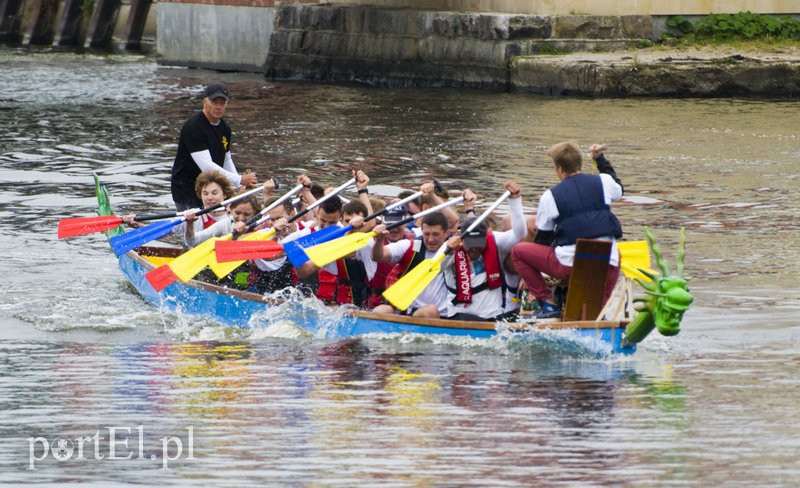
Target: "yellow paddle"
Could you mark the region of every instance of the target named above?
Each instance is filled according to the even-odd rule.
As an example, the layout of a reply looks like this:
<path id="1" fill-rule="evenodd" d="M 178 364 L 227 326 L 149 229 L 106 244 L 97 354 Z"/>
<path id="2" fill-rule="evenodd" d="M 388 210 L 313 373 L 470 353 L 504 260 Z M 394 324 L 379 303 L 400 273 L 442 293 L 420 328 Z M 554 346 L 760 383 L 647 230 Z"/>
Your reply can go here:
<path id="1" fill-rule="evenodd" d="M 191 279 L 206 267 L 208 263 L 208 257 L 213 252 L 216 240 L 228 240 L 232 238 L 232 233 L 222 237 L 216 237 L 210 238 L 181 255 L 169 263 L 168 265 L 176 276 L 182 281 L 187 281 Z"/>
<path id="2" fill-rule="evenodd" d="M 209 265 L 218 278 L 222 279 L 245 262 L 244 260 L 219 263 L 216 258 L 216 254 L 212 254 L 208 261 Z M 337 195 L 347 188 L 355 183 L 355 178 L 353 178 L 324 196 L 302 211 L 290 218 L 287 223 L 291 223 L 301 218 L 309 212 L 329 199 Z M 242 239 L 246 240 L 266 240 L 276 233 L 273 228 L 265 233 L 255 233 L 249 234 Z M 275 207 L 274 203 L 268 211 Z"/>
<path id="3" fill-rule="evenodd" d="M 349 255 L 367 245 L 377 234 L 373 232 L 366 233 L 362 232 L 355 232 L 334 240 L 316 245 L 305 249 L 305 253 L 316 266 L 321 268 L 327 264 Z M 391 229 L 405 225 L 412 221 L 445 208 L 462 202 L 464 197 L 459 197 L 447 201 L 395 223 L 388 225 L 386 229 Z"/>
<path id="4" fill-rule="evenodd" d="M 430 284 L 441 271 L 441 263 L 447 253 L 451 251 L 445 242 L 437 251 L 434 257 L 425 260 L 402 277 L 382 294 L 389 302 L 399 310 L 406 310 L 426 287 Z M 460 234 L 461 239 L 470 232 L 502 203 L 506 199 L 510 196 L 511 192 L 507 191 L 477 218 L 473 222 L 469 227 Z"/>
<path id="5" fill-rule="evenodd" d="M 427 259 L 422 262 L 407 273 L 388 289 L 384 291 L 382 295 L 394 306 L 399 310 L 407 310 L 415 300 L 441 271 L 441 263 L 445 256 L 445 252 L 438 252 L 433 258 Z"/>
<path id="6" fill-rule="evenodd" d="M 209 259 L 213 254 L 216 240 L 229 240 L 233 238 L 234 234 L 229 234 L 223 237 L 209 239 L 189 250 L 166 265 L 172 270 L 172 275 L 167 275 L 159 274 L 159 284 L 165 287 L 170 283 L 170 279 L 174 280 L 173 276 L 183 281 L 187 281 L 196 275 L 209 264 Z M 303 185 L 298 185 L 281 197 L 272 204 L 254 216 L 247 224 L 249 226 L 255 226 L 263 216 L 302 189 Z M 148 274 L 152 273 L 157 270 L 152 270 Z"/>
<path id="7" fill-rule="evenodd" d="M 649 247 L 646 241 L 641 240 L 639 241 L 630 241 L 616 242 L 620 253 L 620 268 L 627 277 L 632 279 L 637 278 L 647 282 L 652 280 L 639 270 L 642 269 L 656 275 L 656 271 L 651 269 L 651 263 Z"/>

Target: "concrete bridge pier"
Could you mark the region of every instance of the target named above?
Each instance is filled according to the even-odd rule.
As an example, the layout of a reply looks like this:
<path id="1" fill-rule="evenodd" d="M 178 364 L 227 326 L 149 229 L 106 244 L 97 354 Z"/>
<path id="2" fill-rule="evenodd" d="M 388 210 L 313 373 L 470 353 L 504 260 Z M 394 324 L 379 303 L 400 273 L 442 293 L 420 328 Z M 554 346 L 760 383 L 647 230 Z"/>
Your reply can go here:
<path id="1" fill-rule="evenodd" d="M 94 11 L 88 27 L 84 47 L 89 48 L 105 48 L 110 45 L 114 28 L 121 5 L 120 0 L 96 0 Z"/>
<path id="2" fill-rule="evenodd" d="M 60 46 L 73 46 L 77 44 L 80 34 L 80 24 L 83 17 L 83 9 L 82 11 L 83 0 L 64 0 L 56 25 L 55 34 L 52 45 L 57 47 Z"/>
<path id="3" fill-rule="evenodd" d="M 23 45 L 51 45 L 56 47 L 83 46 L 87 48 L 137 50 L 150 48 L 155 40 L 155 16 L 151 14 L 152 0 L 0 0 L 0 42 L 19 43 Z M 142 39 L 147 35 L 144 45 Z"/>
<path id="4" fill-rule="evenodd" d="M 27 0 L 24 5 L 23 9 L 22 30 L 22 39 L 21 43 L 24 45 L 35 44 L 47 44 L 51 42 L 53 35 L 53 26 L 58 6 L 57 0 Z"/>
<path id="5" fill-rule="evenodd" d="M 130 8 L 125 26 L 119 36 L 121 40 L 118 46 L 120 49 L 133 50 L 137 50 L 141 48 L 141 40 L 144 30 L 152 0 L 131 0 L 130 4 Z"/>
<path id="6" fill-rule="evenodd" d="M 18 41 L 21 17 L 21 10 L 24 0 L 0 0 L 0 41 Z"/>

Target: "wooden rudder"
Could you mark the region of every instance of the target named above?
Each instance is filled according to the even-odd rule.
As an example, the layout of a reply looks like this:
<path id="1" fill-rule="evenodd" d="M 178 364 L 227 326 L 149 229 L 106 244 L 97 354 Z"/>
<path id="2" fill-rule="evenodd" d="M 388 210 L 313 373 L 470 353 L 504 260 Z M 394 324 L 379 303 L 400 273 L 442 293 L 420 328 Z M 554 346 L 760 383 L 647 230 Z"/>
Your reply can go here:
<path id="1" fill-rule="evenodd" d="M 587 320 L 594 320 L 603 308 L 603 293 L 608 270 L 609 258 L 612 245 L 610 241 L 583 239 L 578 239 L 576 243 L 575 257 L 568 287 L 568 291 L 563 319 L 564 321 Z"/>

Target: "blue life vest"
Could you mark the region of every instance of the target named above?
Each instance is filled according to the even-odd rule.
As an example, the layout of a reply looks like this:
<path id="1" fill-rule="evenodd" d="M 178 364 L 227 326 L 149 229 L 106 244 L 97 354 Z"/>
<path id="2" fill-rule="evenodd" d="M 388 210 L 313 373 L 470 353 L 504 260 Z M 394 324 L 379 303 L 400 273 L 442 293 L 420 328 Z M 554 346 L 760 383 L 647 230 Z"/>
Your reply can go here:
<path id="1" fill-rule="evenodd" d="M 556 225 L 553 246 L 575 245 L 577 238 L 594 238 L 613 235 L 616 239 L 622 237 L 622 229 L 619 221 L 605 202 L 601 176 L 578 173 L 563 180 L 551 190 L 560 216 L 554 220 Z"/>

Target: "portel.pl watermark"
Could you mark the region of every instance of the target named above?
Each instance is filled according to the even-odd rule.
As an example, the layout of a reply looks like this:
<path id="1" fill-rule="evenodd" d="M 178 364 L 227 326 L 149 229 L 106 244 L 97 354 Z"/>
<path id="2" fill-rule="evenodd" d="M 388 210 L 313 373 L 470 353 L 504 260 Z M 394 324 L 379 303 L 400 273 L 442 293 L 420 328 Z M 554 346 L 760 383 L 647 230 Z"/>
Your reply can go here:
<path id="1" fill-rule="evenodd" d="M 145 453 L 144 428 L 141 424 L 133 429 L 129 427 L 109 427 L 95 432 L 93 436 L 79 436 L 75 437 L 59 436 L 52 440 L 44 437 L 27 437 L 29 445 L 29 462 L 27 470 L 36 470 L 35 463 L 46 459 L 50 455 L 58 461 L 81 460 L 93 459 L 98 460 L 125 460 L 140 459 L 161 460 L 161 469 L 169 469 L 169 462 L 180 459 L 184 454 L 184 446 L 186 450 L 184 459 L 194 459 L 193 426 L 186 427 L 187 434 L 185 442 L 178 436 L 166 436 L 160 438 L 160 450 L 151 448 Z"/>

